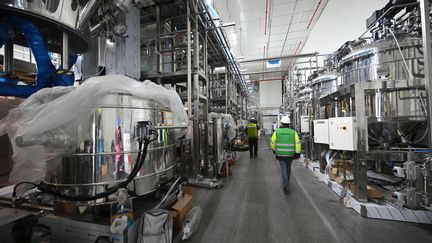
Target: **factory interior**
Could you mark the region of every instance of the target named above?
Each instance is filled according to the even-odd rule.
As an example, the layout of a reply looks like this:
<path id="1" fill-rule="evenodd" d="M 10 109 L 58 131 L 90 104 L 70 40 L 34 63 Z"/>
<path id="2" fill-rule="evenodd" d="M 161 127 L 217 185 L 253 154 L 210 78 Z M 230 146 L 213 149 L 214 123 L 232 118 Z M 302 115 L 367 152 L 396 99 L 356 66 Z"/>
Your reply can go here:
<path id="1" fill-rule="evenodd" d="M 274 242 L 432 242 L 432 4 L 429 0 L 21 0 L 0 0 L 0 242 L 34 243 L 75 242 L 83 243 Z"/>

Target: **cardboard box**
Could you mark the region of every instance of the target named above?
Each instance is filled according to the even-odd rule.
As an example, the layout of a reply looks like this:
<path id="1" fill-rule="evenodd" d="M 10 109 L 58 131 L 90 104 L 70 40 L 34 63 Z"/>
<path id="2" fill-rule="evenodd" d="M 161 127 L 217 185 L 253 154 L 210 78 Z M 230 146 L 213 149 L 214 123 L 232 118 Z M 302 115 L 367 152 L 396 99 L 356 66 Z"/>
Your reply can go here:
<path id="1" fill-rule="evenodd" d="M 190 186 L 183 186 L 182 189 L 184 194 L 187 194 L 192 196 L 193 194 L 193 192 L 194 188 Z"/>
<path id="2" fill-rule="evenodd" d="M 370 185 L 367 185 L 367 196 L 370 198 L 379 199 L 383 197 L 383 195 L 381 191 L 375 187 Z M 350 190 L 355 194 L 355 188 L 354 183 L 353 183 L 349 185 Z"/>
<path id="3" fill-rule="evenodd" d="M 173 219 L 173 225 L 174 229 L 182 230 L 182 225 L 193 205 L 192 196 L 188 194 L 184 194 L 184 197 L 175 203 L 172 207 L 170 211 L 170 213 Z"/>

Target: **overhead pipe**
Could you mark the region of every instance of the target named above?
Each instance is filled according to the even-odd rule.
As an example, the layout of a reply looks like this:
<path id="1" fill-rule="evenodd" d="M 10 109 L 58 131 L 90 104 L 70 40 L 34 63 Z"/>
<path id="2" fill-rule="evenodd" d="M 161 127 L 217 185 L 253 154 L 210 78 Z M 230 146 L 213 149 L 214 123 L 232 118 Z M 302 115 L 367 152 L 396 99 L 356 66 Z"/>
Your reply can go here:
<path id="1" fill-rule="evenodd" d="M 205 5 L 203 2 L 199 1 L 200 6 L 204 9 L 203 13 L 206 14 L 210 21 L 209 21 L 212 26 L 216 31 L 215 32 L 215 36 L 223 46 L 222 50 L 223 50 L 229 66 L 231 66 L 234 72 L 234 75 L 238 78 L 239 82 L 240 87 L 241 86 L 245 96 L 248 96 L 248 94 L 245 82 L 243 78 L 240 73 L 238 66 L 233 55 L 230 51 L 227 50 L 227 40 L 223 32 L 218 29 L 215 22 L 213 16 L 209 12 L 213 10 L 213 15 L 217 16 L 216 12 L 215 12 L 210 5 Z"/>
<path id="2" fill-rule="evenodd" d="M 319 0 L 319 1 L 313 13 L 313 15 L 312 15 L 310 20 L 309 21 L 308 26 L 307 24 L 307 29 L 309 29 L 314 18 L 320 5 L 322 1 L 323 0 Z"/>
<path id="3" fill-rule="evenodd" d="M 266 35 L 267 29 L 267 25 L 268 11 L 268 0 L 266 0 L 265 16 L 265 24 L 264 24 L 265 26 L 264 35 Z"/>
<path id="4" fill-rule="evenodd" d="M 261 58 L 257 59 L 252 59 L 239 61 L 239 63 L 257 62 L 269 60 L 285 59 L 290 58 L 304 58 L 316 56 L 319 53 L 317 52 L 313 52 L 315 53 L 298 54 L 282 56 L 274 57 Z"/>
<path id="5" fill-rule="evenodd" d="M 252 80 L 250 81 L 251 83 L 258 82 L 275 81 L 282 81 L 283 79 L 282 77 L 278 77 L 278 78 L 262 79 L 256 80 Z"/>
<path id="6" fill-rule="evenodd" d="M 295 56 L 299 50 L 302 43 L 302 41 L 300 41 L 294 53 Z M 290 68 L 294 60 L 295 59 L 292 59 L 289 64 L 288 67 L 289 68 Z M 318 53 L 316 52 L 315 52 L 316 54 Z"/>

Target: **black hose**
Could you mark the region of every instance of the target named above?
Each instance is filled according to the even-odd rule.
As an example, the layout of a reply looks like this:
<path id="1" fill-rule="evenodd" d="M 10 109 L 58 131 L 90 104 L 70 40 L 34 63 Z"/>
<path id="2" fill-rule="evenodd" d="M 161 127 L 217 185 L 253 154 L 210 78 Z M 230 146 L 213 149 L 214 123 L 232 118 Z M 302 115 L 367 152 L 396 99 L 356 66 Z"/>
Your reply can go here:
<path id="1" fill-rule="evenodd" d="M 114 193 L 121 188 L 126 188 L 131 181 L 135 178 L 145 161 L 148 149 L 148 145 L 152 142 L 156 140 L 158 136 L 158 133 L 154 131 L 150 131 L 151 134 L 155 136 L 153 139 L 144 139 L 144 148 L 142 149 L 143 142 L 139 140 L 139 150 L 136 162 L 131 172 L 125 181 L 120 182 L 116 185 L 109 188 L 104 192 L 89 196 L 90 195 L 82 195 L 72 196 L 66 195 L 57 191 L 53 190 L 51 186 L 43 182 L 36 186 L 42 192 L 47 193 L 52 195 L 56 197 L 71 201 L 90 201 L 95 200 L 106 197 Z M 141 150 L 143 151 L 141 154 Z"/>

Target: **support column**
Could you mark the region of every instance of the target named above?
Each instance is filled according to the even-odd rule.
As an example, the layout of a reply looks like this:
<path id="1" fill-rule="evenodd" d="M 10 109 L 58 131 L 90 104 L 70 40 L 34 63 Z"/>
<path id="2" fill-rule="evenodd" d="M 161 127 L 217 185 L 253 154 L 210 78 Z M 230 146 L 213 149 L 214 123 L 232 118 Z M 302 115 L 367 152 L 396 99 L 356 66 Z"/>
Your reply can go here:
<path id="1" fill-rule="evenodd" d="M 367 162 L 365 156 L 368 151 L 368 127 L 367 120 L 365 112 L 365 102 L 364 98 L 365 94 L 364 87 L 364 82 L 355 83 L 354 87 L 356 111 L 357 135 L 357 152 L 354 157 L 354 174 L 355 196 L 356 200 L 363 202 L 367 202 L 367 172 L 366 168 L 367 166 Z"/>
<path id="2" fill-rule="evenodd" d="M 62 43 L 62 63 L 63 69 L 69 69 L 69 39 L 68 35 L 64 30 L 63 34 Z"/>
<path id="3" fill-rule="evenodd" d="M 7 41 L 5 45 L 4 44 L 4 48 L 3 67 L 3 71 L 8 72 L 13 72 L 14 60 L 14 46 L 12 41 Z"/>
<path id="4" fill-rule="evenodd" d="M 160 75 L 162 72 L 162 65 L 163 59 L 161 53 L 161 37 L 160 39 L 161 31 L 161 19 L 160 8 L 157 4 L 155 7 L 156 15 L 156 70 L 158 75 Z M 157 84 L 161 84 L 161 79 L 159 76 L 157 79 Z"/>
<path id="5" fill-rule="evenodd" d="M 203 102 L 204 106 L 203 107 L 203 122 L 204 126 L 203 145 L 203 152 L 204 166 L 207 170 L 209 167 L 209 158 L 208 154 L 209 140 L 209 135 L 208 137 L 209 131 L 208 117 L 209 103 L 209 86 L 208 59 L 208 39 L 207 32 L 206 30 L 205 34 L 203 46 L 204 56 L 204 61 L 203 59 L 204 67 L 205 79 L 204 90 L 204 94 L 206 98 Z"/>
<path id="6" fill-rule="evenodd" d="M 200 131 L 201 133 L 199 120 L 200 119 L 200 115 L 199 102 L 200 104 L 199 90 L 200 86 L 199 85 L 199 39 L 198 12 L 195 0 L 191 3 L 194 5 L 194 11 L 193 15 L 195 23 L 194 22 L 193 45 L 193 67 L 192 71 L 193 77 L 193 82 L 192 86 L 193 90 L 193 101 L 194 105 L 193 108 L 194 112 L 193 121 L 193 132 L 194 142 L 193 140 L 194 148 L 194 166 L 195 172 L 199 172 L 201 159 L 201 154 Z"/>
<path id="7" fill-rule="evenodd" d="M 225 113 L 228 114 L 228 108 L 229 104 L 228 95 L 228 83 L 229 79 L 228 76 L 230 75 L 229 68 L 227 65 L 225 68 Z"/>
<path id="8" fill-rule="evenodd" d="M 432 120 L 431 122 L 432 116 L 432 69 L 431 67 L 432 63 L 431 36 L 430 29 L 430 22 L 429 15 L 430 11 L 429 0 L 420 0 L 421 19 L 422 25 L 422 37 L 423 47 L 424 63 L 425 85 L 427 93 L 428 101 L 428 120 L 427 118 L 428 126 L 428 136 L 429 148 L 432 148 Z"/>

